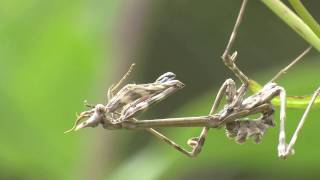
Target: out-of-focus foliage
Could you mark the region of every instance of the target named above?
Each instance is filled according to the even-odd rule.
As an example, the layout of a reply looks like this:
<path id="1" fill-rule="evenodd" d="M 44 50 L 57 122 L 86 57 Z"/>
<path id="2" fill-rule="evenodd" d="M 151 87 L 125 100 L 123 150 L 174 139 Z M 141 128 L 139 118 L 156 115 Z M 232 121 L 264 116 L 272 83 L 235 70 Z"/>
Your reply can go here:
<path id="1" fill-rule="evenodd" d="M 279 160 L 276 156 L 277 128 L 269 131 L 262 145 L 253 145 L 249 142 L 241 146 L 226 139 L 222 130 L 211 130 L 202 154 L 196 159 L 188 159 L 155 139 L 144 131 L 106 131 L 101 128 L 88 129 L 67 135 L 62 133 L 72 126 L 76 113 L 84 110 L 82 101 L 86 99 L 91 103 L 105 103 L 106 88 L 121 75 L 133 60 L 137 63 L 136 76 L 128 81 L 140 83 L 151 82 L 160 74 L 166 71 L 174 71 L 187 86 L 181 91 L 155 106 L 140 118 L 150 118 L 197 115 L 204 115 L 209 111 L 216 90 L 226 78 L 232 77 L 219 58 L 222 53 L 233 24 L 241 2 L 220 0 L 212 1 L 159 1 L 137 0 L 79 1 L 1 0 L 0 5 L 0 103 L 1 110 L 0 143 L 0 179 L 103 179 L 154 179 L 169 178 L 192 179 L 199 175 L 204 178 L 231 179 L 245 177 L 268 177 L 267 179 L 293 176 L 300 177 L 309 177 L 310 173 L 320 176 L 315 169 L 319 164 L 317 133 L 319 113 L 314 109 L 296 146 L 297 155 L 286 161 Z M 258 1 L 250 1 L 236 44 L 239 55 L 238 64 L 249 76 L 260 82 L 268 80 L 293 57 L 308 45 Z M 316 58 L 307 58 L 308 63 L 298 64 L 280 83 L 288 89 L 288 94 L 297 95 L 311 93 L 319 84 L 317 68 L 320 64 Z M 183 145 L 188 137 L 197 135 L 198 129 L 177 129 L 169 128 L 166 132 Z M 301 114 L 302 110 L 295 110 L 288 113 L 289 135 Z M 319 1 L 309 1 L 306 5 L 317 20 Z"/>
<path id="2" fill-rule="evenodd" d="M 292 4 L 292 5 L 295 9 L 299 15 L 298 15 L 281 1 L 279 0 L 262 0 L 271 10 L 289 26 L 306 41 L 316 49 L 320 52 L 320 40 L 319 38 L 320 34 L 317 34 L 317 30 L 318 32 L 320 27 L 316 22 L 317 21 L 312 21 L 319 27 L 315 27 L 314 24 L 310 24 L 311 16 L 307 9 L 304 13 L 305 14 L 301 14 L 296 7 L 297 7 L 297 4 Z M 302 2 L 299 6 L 298 4 L 300 10 L 303 6 Z M 306 12 L 309 16 L 310 17 L 305 16 Z M 299 2 L 299 0 L 294 1 Z"/>
<path id="3" fill-rule="evenodd" d="M 62 132 L 70 127 L 75 116 L 75 112 L 83 109 L 82 101 L 86 98 L 94 99 L 93 91 L 102 94 L 104 90 L 98 90 L 93 86 L 96 82 L 97 76 L 105 75 L 109 69 L 107 65 L 111 58 L 108 37 L 109 26 L 114 23 L 113 13 L 117 6 L 117 1 L 100 2 L 92 1 L 48 1 L 34 0 L 17 1 L 5 0 L 0 2 L 0 80 L 1 84 L 0 93 L 1 120 L 0 133 L 0 179 L 70 179 L 76 177 L 76 168 L 80 161 L 79 136 L 67 136 Z"/>

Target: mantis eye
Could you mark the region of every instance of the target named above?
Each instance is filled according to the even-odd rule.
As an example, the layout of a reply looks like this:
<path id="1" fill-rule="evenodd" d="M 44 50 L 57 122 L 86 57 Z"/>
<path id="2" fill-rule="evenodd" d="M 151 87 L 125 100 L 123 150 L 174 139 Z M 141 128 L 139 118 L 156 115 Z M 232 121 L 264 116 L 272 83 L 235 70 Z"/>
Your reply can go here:
<path id="1" fill-rule="evenodd" d="M 165 73 L 159 77 L 156 81 L 157 82 L 163 83 L 168 81 L 171 80 L 175 79 L 176 75 L 175 74 L 171 72 L 166 72 L 168 73 Z"/>

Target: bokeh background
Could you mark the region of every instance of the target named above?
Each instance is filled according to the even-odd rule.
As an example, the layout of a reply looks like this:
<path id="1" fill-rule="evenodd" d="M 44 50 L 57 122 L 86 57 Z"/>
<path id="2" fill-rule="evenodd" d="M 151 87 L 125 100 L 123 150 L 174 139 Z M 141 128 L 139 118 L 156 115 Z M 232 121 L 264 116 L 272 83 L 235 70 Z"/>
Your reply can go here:
<path id="1" fill-rule="evenodd" d="M 267 133 L 262 144 L 256 145 L 249 141 L 243 145 L 239 145 L 225 137 L 224 130 L 211 130 L 201 155 L 194 159 L 187 158 L 143 131 L 131 131 L 127 130 L 107 131 L 102 128 L 91 128 L 67 135 L 62 133 L 72 126 L 76 113 L 85 110 L 83 99 L 93 104 L 106 102 L 106 90 L 112 83 L 117 82 L 133 61 L 138 65 L 128 82 L 143 83 L 154 81 L 160 74 L 169 71 L 175 72 L 186 87 L 169 98 L 153 107 L 139 118 L 144 119 L 204 115 L 208 113 L 217 91 L 226 78 L 235 78 L 220 60 L 242 1 L 218 0 L 213 1 L 169 0 L 110 0 L 106 1 L 64 0 L 47 1 L 35 0 L 1 0 L 0 5 L 0 110 L 1 114 L 0 137 L 0 179 L 174 179 L 316 179 L 320 177 L 319 109 L 313 109 L 295 147 L 297 154 L 284 161 L 279 159 L 276 154 L 278 126 Z M 250 1 L 235 46 L 238 53 L 237 65 L 250 77 L 261 83 L 265 83 L 309 45 L 303 40 L 259 1 Z M 314 49 L 301 64 L 296 66 L 278 82 L 287 89 L 288 95 L 298 95 L 311 94 L 320 84 L 319 74 L 320 56 Z M 200 128 L 170 128 L 161 130 L 183 145 L 189 137 L 196 136 L 200 132 Z M 288 110 L 287 132 L 291 135 L 304 110 Z M 320 1 L 302 1 L 318 21 L 320 18 Z"/>

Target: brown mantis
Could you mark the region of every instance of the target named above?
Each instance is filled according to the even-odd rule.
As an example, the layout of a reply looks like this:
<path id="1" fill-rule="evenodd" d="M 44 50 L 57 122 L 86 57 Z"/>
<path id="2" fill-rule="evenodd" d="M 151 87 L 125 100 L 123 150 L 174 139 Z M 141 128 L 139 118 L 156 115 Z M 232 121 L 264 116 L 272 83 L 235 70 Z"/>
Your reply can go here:
<path id="1" fill-rule="evenodd" d="M 235 138 L 236 142 L 242 143 L 248 138 L 252 138 L 256 144 L 260 142 L 267 129 L 274 126 L 274 121 L 273 117 L 274 111 L 271 100 L 277 97 L 280 99 L 280 128 L 278 150 L 278 157 L 285 159 L 289 155 L 293 154 L 293 148 L 299 133 L 312 106 L 320 92 L 320 87 L 316 90 L 311 98 L 305 111 L 288 145 L 286 143 L 285 129 L 286 107 L 286 93 L 284 88 L 272 82 L 267 83 L 263 88 L 254 94 L 248 97 L 245 96 L 250 84 L 250 80 L 236 65 L 237 52 L 229 53 L 233 44 L 243 15 L 247 0 L 244 0 L 241 7 L 236 23 L 227 46 L 222 56 L 224 63 L 234 74 L 241 81 L 242 85 L 237 89 L 235 83 L 232 79 L 227 79 L 220 88 L 209 113 L 207 116 L 191 117 L 173 118 L 146 120 L 139 120 L 135 119 L 138 113 L 155 103 L 162 100 L 185 85 L 176 79 L 174 73 L 166 73 L 159 77 L 155 82 L 147 84 L 130 84 L 125 86 L 115 94 L 115 92 L 120 86 L 131 71 L 132 66 L 116 86 L 111 86 L 108 92 L 108 101 L 107 105 L 99 104 L 95 106 L 89 106 L 93 109 L 81 113 L 74 126 L 71 130 L 76 130 L 88 127 L 93 127 L 100 124 L 107 129 L 145 129 L 160 139 L 184 154 L 191 157 L 195 157 L 200 153 L 206 137 L 210 128 L 216 128 L 225 127 L 227 132 L 227 136 L 231 138 Z M 198 137 L 190 138 L 187 143 L 192 148 L 191 152 L 186 150 L 153 128 L 160 127 L 204 127 Z M 216 112 L 224 96 L 226 96 L 226 104 L 220 111 Z M 257 119 L 244 119 L 256 114 L 262 115 Z M 83 118 L 88 118 L 87 120 L 80 122 Z"/>

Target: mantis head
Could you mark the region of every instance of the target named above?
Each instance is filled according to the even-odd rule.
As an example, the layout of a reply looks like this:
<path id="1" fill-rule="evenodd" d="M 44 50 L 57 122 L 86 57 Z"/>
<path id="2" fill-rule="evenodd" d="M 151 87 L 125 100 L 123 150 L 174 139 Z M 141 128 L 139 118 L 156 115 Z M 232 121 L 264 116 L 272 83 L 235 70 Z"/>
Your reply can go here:
<path id="1" fill-rule="evenodd" d="M 101 123 L 105 118 L 106 109 L 104 105 L 100 104 L 97 104 L 95 107 L 88 111 L 85 111 L 80 114 L 77 118 L 73 127 L 69 130 L 64 133 L 70 133 L 68 132 L 75 131 L 88 127 L 95 127 Z M 87 120 L 82 120 L 85 119 Z"/>

